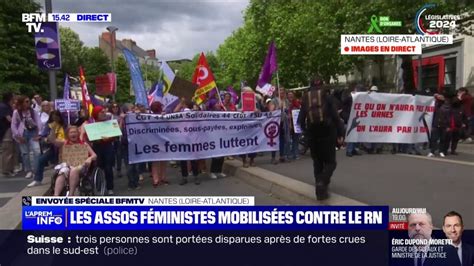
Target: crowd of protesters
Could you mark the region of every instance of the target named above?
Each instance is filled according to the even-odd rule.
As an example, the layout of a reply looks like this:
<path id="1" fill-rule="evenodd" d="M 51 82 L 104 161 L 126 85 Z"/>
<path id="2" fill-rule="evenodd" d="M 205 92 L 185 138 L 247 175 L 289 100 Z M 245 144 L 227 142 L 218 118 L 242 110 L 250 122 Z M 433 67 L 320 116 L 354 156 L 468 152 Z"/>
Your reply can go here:
<path id="1" fill-rule="evenodd" d="M 435 93 L 428 89 L 423 91 L 418 91 L 411 94 L 416 94 L 426 96 L 431 96 L 435 98 L 435 108 L 430 135 L 429 142 L 425 143 L 408 144 L 374 143 L 346 143 L 346 154 L 349 158 L 355 155 L 361 155 L 361 150 L 369 154 L 382 153 L 384 149 L 389 149 L 392 154 L 401 153 L 423 155 L 422 150 L 428 149 L 427 157 L 433 157 L 437 156 L 444 157 L 451 155 L 457 155 L 457 146 L 459 142 L 463 142 L 470 143 L 474 134 L 474 107 L 472 97 L 467 88 L 462 87 L 454 92 L 450 91 L 445 87 L 442 93 Z M 368 91 L 371 93 L 378 93 L 378 87 L 373 85 L 368 88 L 360 84 L 353 84 L 350 88 L 339 93 L 334 93 L 335 98 L 339 100 L 340 104 L 339 110 L 341 118 L 347 127 L 349 117 L 352 104 L 352 98 L 351 94 L 363 91 Z"/>
<path id="2" fill-rule="evenodd" d="M 59 149 L 63 144 L 71 142 L 68 128 L 73 127 L 74 143 L 87 143 L 91 148 L 88 164 L 95 160 L 98 167 L 102 168 L 105 174 L 108 195 L 114 195 L 114 179 L 122 176 L 123 165 L 128 181 L 128 190 L 138 190 L 149 175 L 153 188 L 169 185 L 166 168 L 169 166 L 180 167 L 181 177 L 178 185 L 188 184 L 188 175 L 192 174 L 194 184 L 199 185 L 203 174 L 207 174 L 206 160 L 176 161 L 161 161 L 132 164 L 128 163 L 128 146 L 124 120 L 127 113 L 142 113 L 165 114 L 164 106 L 159 102 L 153 102 L 148 109 L 142 105 L 107 103 L 102 106 L 95 106 L 89 118 L 89 112 L 84 109 L 68 119 L 69 125 L 63 114 L 54 109 L 52 102 L 44 101 L 37 94 L 31 99 L 25 96 L 17 96 L 11 93 L 4 93 L 0 107 L 0 136 L 2 151 L 2 176 L 15 176 L 22 172 L 27 179 L 33 179 L 29 187 L 41 185 L 44 177 L 44 171 L 46 167 L 58 164 Z M 474 127 L 473 104 L 472 97 L 466 88 L 459 88 L 456 94 L 433 94 L 436 100 L 430 143 L 412 144 L 346 143 L 336 149 L 344 148 L 347 156 L 361 155 L 362 150 L 369 154 L 382 152 L 388 146 L 392 153 L 413 153 L 421 155 L 421 148 L 429 149 L 428 156 L 432 157 L 438 155 L 445 158 L 448 154 L 457 155 L 456 148 L 459 141 L 470 142 Z M 271 152 L 268 160 L 273 164 L 286 163 L 299 159 L 301 149 L 300 134 L 295 132 L 292 110 L 301 108 L 300 100 L 293 91 L 280 87 L 273 97 L 266 96 L 256 93 L 255 112 L 263 112 L 281 110 L 280 135 L 280 144 L 279 151 Z M 208 100 L 206 104 L 199 105 L 184 97 L 172 112 L 184 112 L 204 110 L 211 111 L 242 111 L 242 104 L 229 93 L 224 92 L 221 99 Z M 116 138 L 105 138 L 97 141 L 89 142 L 84 126 L 89 123 L 104 121 L 110 119 L 117 119 L 124 135 Z M 333 92 L 340 118 L 347 126 L 352 104 L 352 93 L 368 90 L 363 85 L 352 85 L 348 90 L 337 90 Z M 234 159 L 234 157 L 218 157 L 210 160 L 209 178 L 214 179 L 225 177 L 222 168 L 225 159 Z M 256 166 L 255 157 L 264 154 L 251 153 L 240 156 L 244 168 Z M 368 91 L 377 93 L 378 88 L 372 85 Z M 254 92 L 251 88 L 245 87 L 241 90 Z M 77 181 L 75 171 L 73 183 Z M 75 188 L 77 183 L 70 186 Z"/>

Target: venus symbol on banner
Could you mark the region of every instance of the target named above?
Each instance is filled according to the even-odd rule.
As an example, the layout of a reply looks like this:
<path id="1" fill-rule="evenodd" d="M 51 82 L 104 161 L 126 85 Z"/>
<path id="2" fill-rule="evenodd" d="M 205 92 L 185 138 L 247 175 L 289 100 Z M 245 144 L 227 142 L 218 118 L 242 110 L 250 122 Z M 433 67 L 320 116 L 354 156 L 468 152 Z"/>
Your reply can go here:
<path id="1" fill-rule="evenodd" d="M 267 144 L 271 147 L 272 147 L 277 144 L 276 143 L 274 140 L 278 135 L 279 131 L 279 127 L 278 123 L 272 121 L 267 124 L 264 129 L 265 136 L 269 139 L 269 142 Z"/>

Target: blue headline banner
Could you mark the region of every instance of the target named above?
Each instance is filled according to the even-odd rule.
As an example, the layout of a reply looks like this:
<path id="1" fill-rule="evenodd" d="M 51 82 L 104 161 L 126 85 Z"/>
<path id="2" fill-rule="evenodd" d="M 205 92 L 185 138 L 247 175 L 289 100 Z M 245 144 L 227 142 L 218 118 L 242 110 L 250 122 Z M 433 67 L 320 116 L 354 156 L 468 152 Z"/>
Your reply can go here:
<path id="1" fill-rule="evenodd" d="M 164 206 L 24 206 L 22 214 L 22 225 L 24 230 L 161 230 L 301 230 L 386 230 L 388 226 L 388 206 L 262 206 L 216 207 L 200 206 L 186 207 Z"/>

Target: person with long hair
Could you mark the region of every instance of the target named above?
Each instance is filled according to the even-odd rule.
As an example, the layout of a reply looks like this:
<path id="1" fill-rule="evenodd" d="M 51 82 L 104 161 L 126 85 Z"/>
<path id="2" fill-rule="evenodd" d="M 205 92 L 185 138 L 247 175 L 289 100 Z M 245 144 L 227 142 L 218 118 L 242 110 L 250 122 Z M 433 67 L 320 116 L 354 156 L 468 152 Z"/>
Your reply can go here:
<path id="1" fill-rule="evenodd" d="M 39 132 L 40 120 L 37 112 L 32 109 L 30 105 L 30 99 L 25 96 L 20 96 L 17 101 L 17 108 L 13 113 L 11 128 L 14 140 L 19 143 L 23 165 L 23 170 L 28 174 L 24 177 L 28 179 L 33 177 L 33 167 L 40 153 L 39 138 Z M 33 159 L 30 158 L 31 151 L 33 154 Z"/>
<path id="2" fill-rule="evenodd" d="M 29 184 L 28 187 L 32 187 L 41 185 L 43 179 L 44 169 L 48 162 L 49 161 L 57 161 L 59 153 L 57 148 L 61 146 L 65 139 L 65 135 L 64 130 L 65 124 L 61 115 L 60 111 L 57 110 L 51 113 L 48 125 L 47 125 L 50 130 L 45 142 L 48 145 L 45 149 L 43 153 L 38 158 L 36 165 L 34 181 Z"/>
<path id="3" fill-rule="evenodd" d="M 55 182 L 54 193 L 55 196 L 59 196 L 63 190 L 67 182 L 69 182 L 69 196 L 74 196 L 76 188 L 78 187 L 80 179 L 80 174 L 84 167 L 89 167 L 94 160 L 98 157 L 88 143 L 80 140 L 80 133 L 78 127 L 74 126 L 69 126 L 66 131 L 66 140 L 60 145 L 86 145 L 88 152 L 88 157 L 82 165 L 77 166 L 73 167 L 64 163 L 59 164 L 54 168 L 59 171 L 57 178 Z"/>

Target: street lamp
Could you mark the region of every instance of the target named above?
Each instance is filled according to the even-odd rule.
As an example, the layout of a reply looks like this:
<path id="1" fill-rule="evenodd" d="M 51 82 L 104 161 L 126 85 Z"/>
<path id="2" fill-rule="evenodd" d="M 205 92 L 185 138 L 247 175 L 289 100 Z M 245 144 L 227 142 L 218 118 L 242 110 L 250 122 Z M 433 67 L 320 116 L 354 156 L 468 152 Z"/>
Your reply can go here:
<path id="1" fill-rule="evenodd" d="M 113 74 L 115 75 L 114 66 L 114 50 L 116 41 L 116 37 L 115 33 L 118 29 L 117 27 L 113 26 L 109 26 L 106 28 L 110 33 L 110 45 L 111 49 L 110 53 L 111 57 L 111 69 Z M 112 96 L 113 101 L 115 102 L 115 93 Z M 115 89 L 117 92 L 116 83 L 115 85 Z M 116 77 L 115 79 L 115 84 L 116 82 Z"/>

